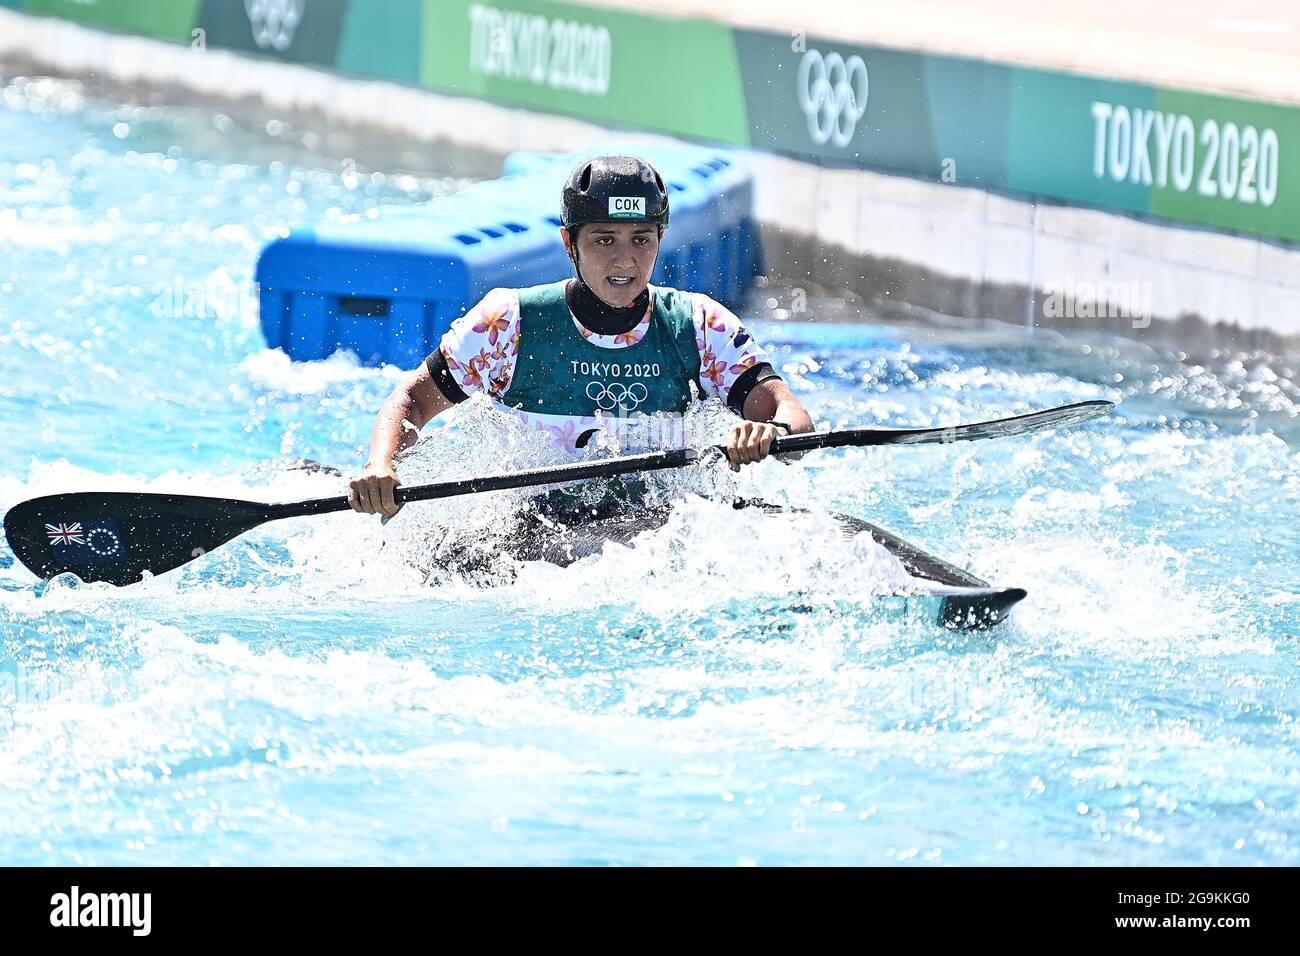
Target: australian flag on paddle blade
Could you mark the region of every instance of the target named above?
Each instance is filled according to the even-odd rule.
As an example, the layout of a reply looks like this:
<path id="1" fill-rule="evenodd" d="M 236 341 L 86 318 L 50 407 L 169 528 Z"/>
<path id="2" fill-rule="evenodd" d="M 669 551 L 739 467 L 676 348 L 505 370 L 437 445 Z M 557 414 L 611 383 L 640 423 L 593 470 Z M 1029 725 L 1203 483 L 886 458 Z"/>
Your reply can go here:
<path id="1" fill-rule="evenodd" d="M 94 521 L 46 523 L 45 530 L 52 550 L 56 558 L 69 565 L 84 565 L 110 563 L 121 559 L 125 554 L 124 541 L 115 521 L 108 518 Z"/>

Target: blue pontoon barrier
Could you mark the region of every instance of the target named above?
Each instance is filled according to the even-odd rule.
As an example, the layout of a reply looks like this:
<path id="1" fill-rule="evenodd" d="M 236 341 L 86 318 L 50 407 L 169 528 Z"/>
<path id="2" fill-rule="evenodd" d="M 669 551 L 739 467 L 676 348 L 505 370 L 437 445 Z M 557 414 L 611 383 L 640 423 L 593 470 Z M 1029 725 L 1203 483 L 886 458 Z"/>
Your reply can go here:
<path id="1" fill-rule="evenodd" d="M 448 326 L 494 287 L 526 287 L 572 274 L 558 234 L 560 189 L 579 156 L 614 150 L 586 150 L 581 154 L 517 153 L 506 158 L 503 177 L 417 207 L 381 207 L 368 219 L 300 228 L 266 246 L 257 263 L 262 326 L 269 348 L 281 348 L 294 360 L 322 359 L 341 349 L 355 353 L 364 364 L 413 367 L 431 350 Z M 737 309 L 762 265 L 753 208 L 753 185 L 749 173 L 726 151 L 693 146 L 667 146 L 638 150 L 659 168 L 670 190 L 671 218 L 653 282 L 707 293 Z"/>

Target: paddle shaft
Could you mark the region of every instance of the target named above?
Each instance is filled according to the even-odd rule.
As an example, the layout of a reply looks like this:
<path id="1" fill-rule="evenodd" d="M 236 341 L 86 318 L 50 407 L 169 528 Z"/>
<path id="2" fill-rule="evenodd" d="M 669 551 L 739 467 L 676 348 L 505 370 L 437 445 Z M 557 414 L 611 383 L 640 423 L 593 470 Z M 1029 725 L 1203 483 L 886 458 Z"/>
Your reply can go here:
<path id="1" fill-rule="evenodd" d="M 777 455 L 838 447 L 945 443 L 1032 432 L 1085 420 L 1109 411 L 1113 403 L 1094 400 L 996 420 L 937 428 L 857 428 L 803 434 L 774 439 L 769 454 Z M 477 493 L 684 467 L 703 457 L 697 449 L 685 448 L 562 466 L 524 470 L 507 474 L 395 488 L 394 500 L 399 504 Z M 266 505 L 266 520 L 350 510 L 347 496 Z M 727 447 L 715 444 L 705 452 L 724 456 Z"/>
<path id="2" fill-rule="evenodd" d="M 599 478 L 684 467 L 700 459 L 702 454 L 694 449 L 688 448 L 601 460 L 597 462 L 524 470 L 503 475 L 448 481 L 394 489 L 394 500 L 399 504 L 485 492 Z M 775 439 L 769 453 L 774 455 L 847 445 L 887 444 L 889 435 L 905 430 L 875 430 L 880 440 L 870 440 L 872 430 L 857 429 L 838 432 L 815 433 Z M 343 496 L 271 505 L 267 505 L 267 520 L 350 510 L 349 498 Z M 715 445 L 708 451 L 725 456 L 726 446 Z"/>
<path id="3" fill-rule="evenodd" d="M 683 467 L 698 459 L 699 453 L 693 449 L 678 449 L 670 451 L 608 459 L 596 462 L 519 471 L 503 475 L 456 480 L 394 489 L 394 499 L 398 504 L 456 496 L 474 493 L 615 476 L 625 474 Z M 349 499 L 344 496 L 271 505 L 267 505 L 267 520 L 350 510 Z"/>

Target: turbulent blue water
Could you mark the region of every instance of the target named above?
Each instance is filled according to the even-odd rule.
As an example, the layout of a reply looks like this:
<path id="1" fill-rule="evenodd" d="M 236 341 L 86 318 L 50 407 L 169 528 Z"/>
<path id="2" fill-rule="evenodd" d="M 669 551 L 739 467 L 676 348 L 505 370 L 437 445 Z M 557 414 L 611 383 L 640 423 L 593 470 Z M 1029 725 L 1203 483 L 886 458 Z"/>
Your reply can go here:
<path id="1" fill-rule="evenodd" d="M 822 425 L 952 423 L 1097 397 L 1122 403 L 1109 422 L 1020 439 L 923 448 L 827 452 L 747 470 L 734 485 L 742 493 L 867 516 L 990 579 L 1031 591 L 1011 622 L 987 634 L 962 634 L 880 612 L 869 594 L 883 572 L 866 553 L 828 539 L 822 518 L 768 522 L 694 499 L 637 551 L 615 548 L 568 569 L 529 565 L 495 589 L 425 569 L 447 535 L 490 534 L 510 504 L 496 499 L 413 506 L 387 527 L 350 514 L 270 524 L 177 571 L 124 590 L 58 580 L 44 592 L 0 544 L 0 863 L 525 863 L 1294 864 L 1300 861 L 1300 762 L 1297 758 L 1300 484 L 1293 366 L 1265 355 L 1188 356 L 1099 340 L 757 321 L 783 372 Z M 301 457 L 356 468 L 371 421 L 399 371 L 362 369 L 344 358 L 298 367 L 263 346 L 248 285 L 259 246 L 289 224 L 362 213 L 377 201 L 413 203 L 455 187 L 454 181 L 348 173 L 277 131 L 249 130 L 217 115 L 85 103 L 68 84 L 14 82 L 0 110 L 0 509 L 51 491 L 136 488 L 281 500 L 339 493 L 342 478 L 285 468 Z M 409 480 L 526 464 L 526 444 L 473 408 L 458 427 L 434 429 L 402 472 Z M 726 471 L 688 479 L 731 489 Z"/>

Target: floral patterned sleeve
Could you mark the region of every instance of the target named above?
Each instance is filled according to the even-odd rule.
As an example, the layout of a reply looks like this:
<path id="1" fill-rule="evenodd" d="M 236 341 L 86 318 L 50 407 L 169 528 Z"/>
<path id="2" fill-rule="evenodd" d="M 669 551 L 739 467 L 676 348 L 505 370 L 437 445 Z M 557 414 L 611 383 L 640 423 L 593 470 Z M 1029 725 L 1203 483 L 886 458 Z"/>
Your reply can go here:
<path id="1" fill-rule="evenodd" d="M 725 307 L 706 295 L 695 293 L 694 321 L 697 345 L 700 355 L 700 380 L 706 393 L 727 404 L 732 387 L 743 373 L 757 365 L 770 363 L 765 350 L 755 341 L 736 316 Z"/>
<path id="2" fill-rule="evenodd" d="M 495 289 L 467 313 L 454 321 L 441 340 L 439 350 L 453 379 L 468 396 L 476 392 L 486 392 L 493 398 L 500 400 L 509 388 L 518 352 L 520 337 L 520 308 L 517 290 Z"/>

